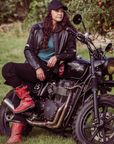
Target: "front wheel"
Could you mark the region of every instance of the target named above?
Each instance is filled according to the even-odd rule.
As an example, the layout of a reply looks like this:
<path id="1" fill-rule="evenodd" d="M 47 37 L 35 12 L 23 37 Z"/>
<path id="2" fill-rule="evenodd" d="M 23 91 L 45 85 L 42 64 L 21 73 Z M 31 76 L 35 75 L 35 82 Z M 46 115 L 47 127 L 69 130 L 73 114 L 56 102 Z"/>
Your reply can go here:
<path id="1" fill-rule="evenodd" d="M 10 136 L 11 134 L 11 130 L 12 122 L 11 122 L 13 119 L 14 115 L 8 108 L 4 106 L 3 101 L 0 106 L 0 133 L 1 135 L 5 135 Z M 27 136 L 32 130 L 32 126 L 26 123 L 24 126 L 22 133 L 23 136 Z M 14 94 L 14 91 L 12 90 L 9 92 L 8 93 L 5 97 L 4 99 L 8 98 L 9 100 L 10 98 L 11 102 Z"/>
<path id="2" fill-rule="evenodd" d="M 93 99 L 91 99 L 88 101 L 84 103 L 84 104 L 78 111 L 73 122 L 72 128 L 73 136 L 77 144 L 99 144 L 112 144 L 114 140 L 114 96 L 112 95 L 107 94 L 102 94 L 104 95 L 100 95 L 99 101 L 98 104 L 99 110 L 100 124 L 98 125 L 97 126 L 94 122 L 94 112 Z"/>

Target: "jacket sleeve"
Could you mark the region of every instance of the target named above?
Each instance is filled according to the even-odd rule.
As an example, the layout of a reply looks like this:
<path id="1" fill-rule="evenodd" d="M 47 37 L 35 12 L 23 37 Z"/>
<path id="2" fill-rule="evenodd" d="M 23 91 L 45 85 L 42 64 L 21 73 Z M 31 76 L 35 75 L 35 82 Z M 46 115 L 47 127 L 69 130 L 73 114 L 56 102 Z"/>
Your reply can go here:
<path id="1" fill-rule="evenodd" d="M 68 37 L 65 47 L 65 52 L 64 53 L 56 54 L 57 60 L 58 62 L 62 60 L 64 61 L 67 60 L 72 60 L 76 59 L 76 41 L 75 37 L 71 34 L 69 34 Z"/>
<path id="2" fill-rule="evenodd" d="M 34 46 L 34 38 L 35 40 L 34 36 L 35 26 L 37 24 L 33 25 L 33 27 L 31 29 L 28 40 L 27 41 L 24 51 L 25 56 L 27 61 L 29 62 L 27 63 L 31 63 L 30 64 L 35 70 L 39 68 L 40 67 L 40 63 L 39 62 L 36 53 L 35 55 L 35 50 L 36 48 Z"/>

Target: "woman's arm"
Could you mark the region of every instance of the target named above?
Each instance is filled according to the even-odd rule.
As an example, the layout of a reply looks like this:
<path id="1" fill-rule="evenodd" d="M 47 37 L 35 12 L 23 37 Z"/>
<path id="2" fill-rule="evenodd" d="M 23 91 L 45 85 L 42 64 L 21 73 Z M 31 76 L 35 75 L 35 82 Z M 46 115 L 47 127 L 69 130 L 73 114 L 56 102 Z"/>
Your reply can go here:
<path id="1" fill-rule="evenodd" d="M 70 34 L 69 33 L 68 37 L 65 48 L 65 53 L 56 54 L 57 60 L 58 61 L 64 60 L 62 61 L 68 60 L 72 60 L 76 58 L 76 40 L 74 36 Z"/>
<path id="2" fill-rule="evenodd" d="M 26 59 L 30 64 L 36 71 L 36 75 L 37 79 L 40 79 L 38 80 L 43 81 L 45 79 L 45 75 L 43 70 L 40 66 L 40 62 L 38 61 L 38 57 L 35 53 L 35 49 L 36 49 L 34 45 L 34 38 L 35 40 L 34 35 L 35 25 L 34 25 L 31 30 L 30 33 L 29 37 L 27 41 L 27 44 L 26 44 L 24 52 Z"/>
<path id="3" fill-rule="evenodd" d="M 35 70 L 38 70 L 36 69 L 40 68 L 40 64 L 38 60 L 37 55 L 36 56 L 35 51 L 36 47 L 34 45 L 34 38 L 35 40 L 34 36 L 34 32 L 36 24 L 32 26 L 34 27 L 31 28 L 30 34 L 25 47 L 24 52 L 26 59 Z"/>

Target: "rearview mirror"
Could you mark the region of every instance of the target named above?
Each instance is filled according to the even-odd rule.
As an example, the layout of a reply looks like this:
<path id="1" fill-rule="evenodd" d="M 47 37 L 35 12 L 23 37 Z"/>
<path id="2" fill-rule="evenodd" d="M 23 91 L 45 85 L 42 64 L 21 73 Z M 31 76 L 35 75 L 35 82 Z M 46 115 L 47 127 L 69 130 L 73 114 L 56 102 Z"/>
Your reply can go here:
<path id="1" fill-rule="evenodd" d="M 110 43 L 106 46 L 105 50 L 107 53 L 110 49 L 111 51 L 112 45 L 112 43 Z"/>
<path id="2" fill-rule="evenodd" d="M 78 24 L 82 22 L 82 16 L 80 14 L 76 14 L 73 19 L 74 24 L 78 25 Z"/>

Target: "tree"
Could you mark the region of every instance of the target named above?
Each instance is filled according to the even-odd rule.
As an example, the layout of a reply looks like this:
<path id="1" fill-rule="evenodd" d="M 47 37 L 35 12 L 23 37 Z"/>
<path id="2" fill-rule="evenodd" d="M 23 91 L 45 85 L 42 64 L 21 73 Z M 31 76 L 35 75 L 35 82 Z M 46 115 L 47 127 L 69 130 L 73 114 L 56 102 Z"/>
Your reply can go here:
<path id="1" fill-rule="evenodd" d="M 74 15 L 78 13 L 82 15 L 83 21 L 85 22 L 86 26 L 87 29 L 91 32 L 97 32 L 102 35 L 105 36 L 107 33 L 108 32 L 113 30 L 114 28 L 114 22 L 113 18 L 114 14 L 114 0 L 69 0 L 60 0 L 62 3 L 68 7 L 68 9 L 67 13 L 71 21 L 72 21 Z M 41 22 L 45 16 L 47 12 L 47 7 L 49 3 L 52 0 L 0 0 L 0 8 L 1 6 L 0 13 L 0 24 L 6 22 L 11 22 L 17 20 L 23 21 L 26 17 L 28 22 L 34 21 Z M 82 30 L 82 25 L 81 25 L 77 27 L 80 28 L 78 29 Z"/>
<path id="2" fill-rule="evenodd" d="M 5 23 L 12 22 L 18 20 L 22 21 L 26 18 L 27 14 L 28 16 L 29 8 L 30 3 L 34 0 L 1 0 L 0 3 L 0 24 Z"/>
<path id="3" fill-rule="evenodd" d="M 72 1 L 66 0 L 60 0 L 62 3 L 68 7 L 68 9 L 67 13 L 72 23 L 73 17 L 74 15 L 78 13 L 81 14 L 84 21 L 87 29 L 91 32 L 98 32 L 99 34 L 105 36 L 110 30 L 111 32 L 114 27 L 114 22 L 113 18 L 114 14 L 114 1 L 112 0 L 70 0 Z M 30 12 L 28 16 L 28 20 L 30 21 L 37 20 L 38 22 L 42 21 L 45 16 L 45 15 L 47 11 L 47 7 L 49 3 L 52 0 L 34 0 L 30 5 Z M 82 30 L 82 25 L 81 26 L 80 24 L 79 29 Z M 77 29 L 77 26 L 76 27 Z"/>
<path id="4" fill-rule="evenodd" d="M 71 14 L 71 15 L 75 13 L 77 13 L 81 14 L 86 25 L 86 27 L 90 30 L 88 31 L 97 32 L 101 35 L 105 35 L 108 33 L 106 32 L 112 31 L 112 30 L 114 27 L 114 18 L 113 20 L 114 14 L 114 1 L 112 0 L 73 0 L 69 2 L 67 6 L 69 7 L 69 14 Z"/>
<path id="5" fill-rule="evenodd" d="M 47 10 L 48 4 L 49 4 L 51 0 L 34 0 L 30 5 L 29 10 L 30 8 L 30 13 L 28 14 L 27 19 L 29 22 L 37 20 L 35 21 L 40 22 L 41 22 L 46 15 L 48 8 Z"/>

